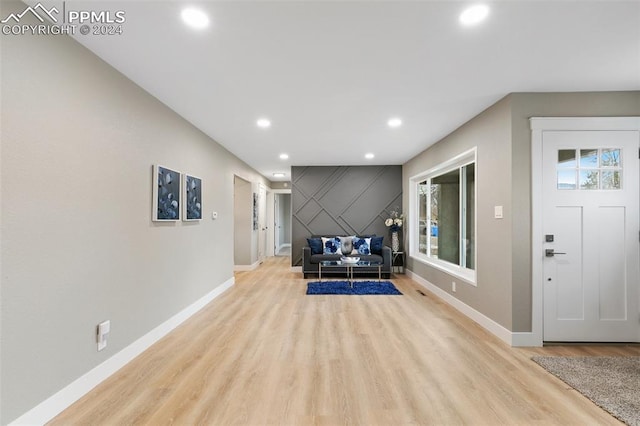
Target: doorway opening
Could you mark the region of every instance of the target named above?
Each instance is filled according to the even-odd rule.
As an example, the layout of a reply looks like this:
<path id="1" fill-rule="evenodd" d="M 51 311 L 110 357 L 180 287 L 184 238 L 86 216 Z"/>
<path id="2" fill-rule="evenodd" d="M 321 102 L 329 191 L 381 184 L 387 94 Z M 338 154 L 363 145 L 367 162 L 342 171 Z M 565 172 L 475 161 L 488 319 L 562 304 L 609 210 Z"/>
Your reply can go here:
<path id="1" fill-rule="evenodd" d="M 276 193 L 274 196 L 274 252 L 276 256 L 291 256 L 291 193 Z"/>

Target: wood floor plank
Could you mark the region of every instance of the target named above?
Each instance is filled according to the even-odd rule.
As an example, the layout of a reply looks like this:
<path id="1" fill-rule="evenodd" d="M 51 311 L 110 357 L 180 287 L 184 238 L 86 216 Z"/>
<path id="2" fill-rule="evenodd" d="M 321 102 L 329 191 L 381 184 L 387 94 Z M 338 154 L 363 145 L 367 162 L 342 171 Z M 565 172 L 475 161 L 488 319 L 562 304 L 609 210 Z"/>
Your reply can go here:
<path id="1" fill-rule="evenodd" d="M 553 346 L 541 348 L 511 348 L 405 276 L 399 274 L 392 279 L 404 296 L 305 296 L 307 280 L 291 270 L 286 256 L 267 259 L 256 271 L 236 273 L 236 285 L 51 421 L 52 425 L 384 425 L 413 424 L 448 425 L 551 425 L 620 424 L 617 420 L 530 360 L 532 355 L 587 355 L 640 356 L 639 346 Z"/>

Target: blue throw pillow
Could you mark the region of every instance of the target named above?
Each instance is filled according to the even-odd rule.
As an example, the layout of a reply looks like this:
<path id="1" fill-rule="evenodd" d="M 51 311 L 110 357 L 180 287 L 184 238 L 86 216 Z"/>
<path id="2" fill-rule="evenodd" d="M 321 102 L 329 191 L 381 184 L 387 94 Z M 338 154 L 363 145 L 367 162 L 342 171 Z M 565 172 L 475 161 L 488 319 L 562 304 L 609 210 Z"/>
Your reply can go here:
<path id="1" fill-rule="evenodd" d="M 341 240 L 337 237 L 322 237 L 323 249 L 323 254 L 335 254 L 342 255 L 341 248 Z"/>
<path id="2" fill-rule="evenodd" d="M 311 249 L 311 253 L 312 255 L 317 254 L 323 254 L 323 247 L 321 238 L 307 238 L 308 244 Z"/>
<path id="3" fill-rule="evenodd" d="M 372 238 L 361 238 L 357 237 L 353 239 L 353 244 L 354 250 L 357 250 L 358 254 L 363 255 L 370 255 L 371 253 L 370 247 L 371 239 Z"/>
<path id="4" fill-rule="evenodd" d="M 375 236 L 371 238 L 370 249 L 372 254 L 375 254 L 382 255 L 383 239 L 385 238 L 382 236 L 377 237 Z"/>

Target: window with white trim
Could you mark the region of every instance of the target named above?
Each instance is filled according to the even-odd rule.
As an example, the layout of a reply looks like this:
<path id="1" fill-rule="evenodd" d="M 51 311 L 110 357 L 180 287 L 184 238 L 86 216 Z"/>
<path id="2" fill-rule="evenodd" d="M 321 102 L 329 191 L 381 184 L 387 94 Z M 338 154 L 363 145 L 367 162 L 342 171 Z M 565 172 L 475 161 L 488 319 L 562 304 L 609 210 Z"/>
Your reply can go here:
<path id="1" fill-rule="evenodd" d="M 411 233 L 411 246 L 410 255 L 418 260 L 462 278 L 475 284 L 476 255 L 475 242 L 476 204 L 476 149 L 474 148 L 411 179 L 412 191 L 413 217 Z"/>

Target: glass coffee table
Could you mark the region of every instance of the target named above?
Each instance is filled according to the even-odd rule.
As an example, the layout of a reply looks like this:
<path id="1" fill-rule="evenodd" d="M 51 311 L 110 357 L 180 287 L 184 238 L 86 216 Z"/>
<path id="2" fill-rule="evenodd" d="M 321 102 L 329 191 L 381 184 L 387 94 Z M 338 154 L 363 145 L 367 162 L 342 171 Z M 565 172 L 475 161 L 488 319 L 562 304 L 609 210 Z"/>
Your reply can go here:
<path id="1" fill-rule="evenodd" d="M 354 276 L 354 270 L 362 268 L 377 268 L 378 276 L 378 282 L 381 282 L 381 273 L 382 263 L 377 261 L 344 262 L 339 260 L 333 261 L 320 261 L 318 269 L 319 281 L 322 282 L 322 277 L 323 269 L 327 274 L 331 269 L 346 268 L 349 285 L 353 288 Z"/>

